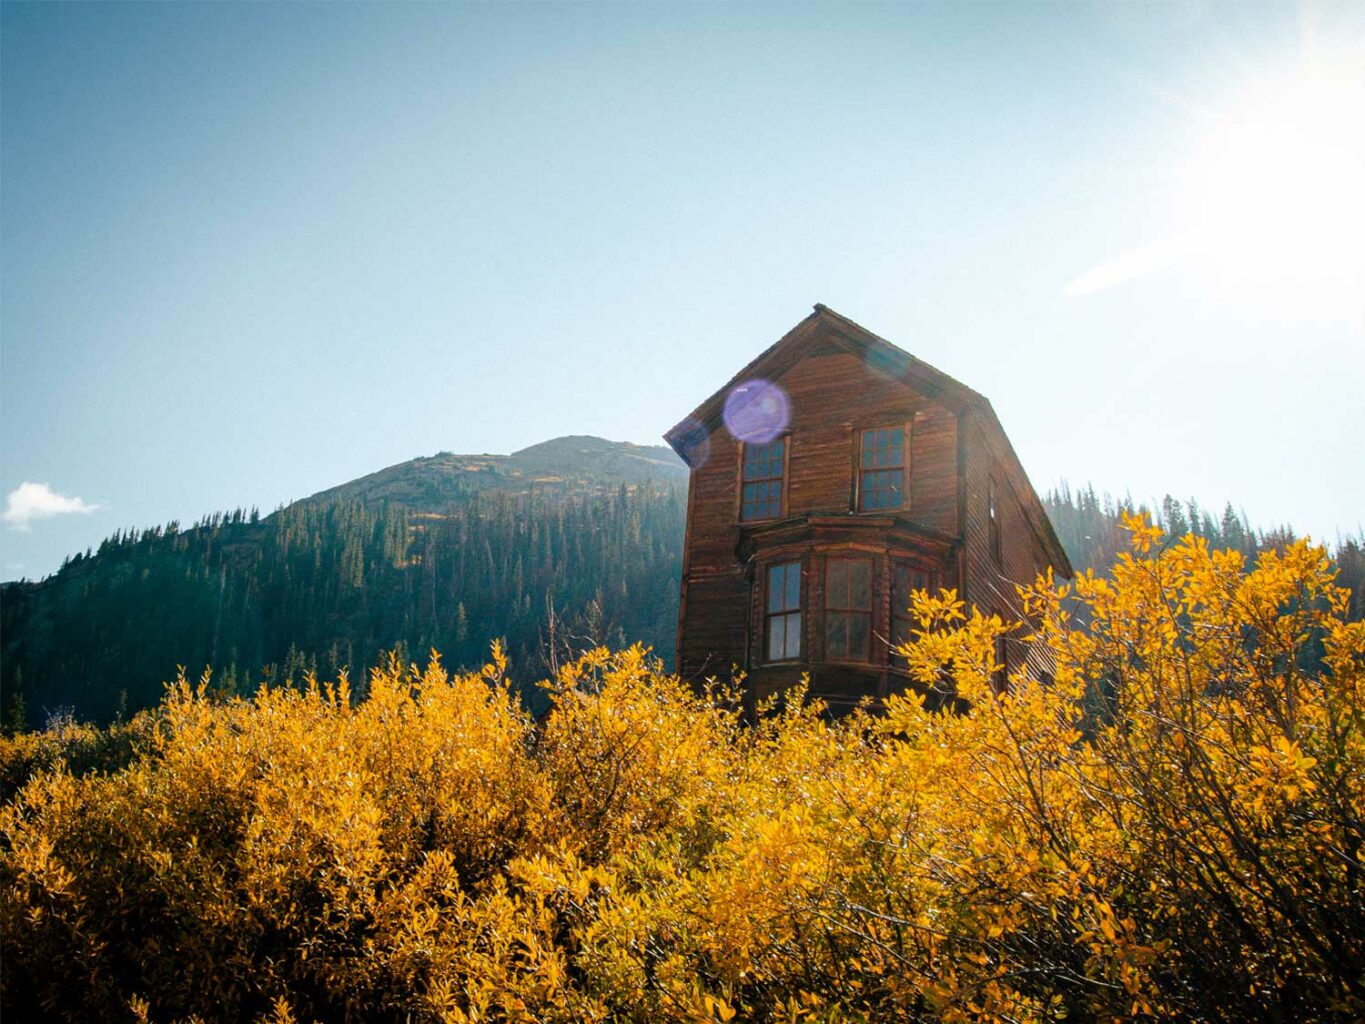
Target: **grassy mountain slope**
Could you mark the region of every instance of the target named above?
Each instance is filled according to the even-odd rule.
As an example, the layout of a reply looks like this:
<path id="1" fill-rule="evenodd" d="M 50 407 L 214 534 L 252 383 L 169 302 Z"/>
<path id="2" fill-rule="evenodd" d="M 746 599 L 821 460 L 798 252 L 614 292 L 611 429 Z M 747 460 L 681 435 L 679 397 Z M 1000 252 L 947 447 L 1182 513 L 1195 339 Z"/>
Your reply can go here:
<path id="1" fill-rule="evenodd" d="M 316 494 L 305 500 L 313 504 L 349 499 L 374 505 L 389 501 L 415 510 L 438 511 L 453 503 L 463 503 L 473 494 L 495 491 L 510 494 L 566 495 L 605 485 L 656 483 L 686 486 L 687 468 L 671 449 L 661 446 L 642 446 L 580 435 L 556 438 L 507 455 L 459 455 L 446 452 L 401 463 Z"/>

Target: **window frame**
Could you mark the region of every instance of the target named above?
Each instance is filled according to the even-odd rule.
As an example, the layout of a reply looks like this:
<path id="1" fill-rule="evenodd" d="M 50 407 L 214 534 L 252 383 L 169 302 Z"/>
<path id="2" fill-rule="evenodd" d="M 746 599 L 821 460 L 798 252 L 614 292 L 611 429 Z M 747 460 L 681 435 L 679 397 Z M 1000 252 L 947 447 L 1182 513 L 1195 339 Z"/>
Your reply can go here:
<path id="1" fill-rule="evenodd" d="M 761 661 L 765 664 L 787 664 L 801 661 L 804 655 L 804 618 L 803 614 L 805 583 L 802 558 L 770 562 L 762 566 L 763 578 L 762 594 L 763 624 L 760 639 Z M 771 648 L 772 620 L 783 618 L 784 657 L 773 657 Z M 773 572 L 778 569 L 783 570 L 783 606 L 775 611 L 772 607 Z M 790 634 L 791 619 L 796 618 L 797 651 L 793 656 L 785 656 L 786 639 Z M 788 578 L 793 571 L 796 575 L 797 583 L 796 604 L 788 607 L 785 603 L 785 596 L 789 589 Z"/>
<path id="2" fill-rule="evenodd" d="M 910 504 L 910 465 L 911 423 L 907 420 L 899 420 L 891 423 L 874 423 L 859 427 L 855 432 L 854 454 L 856 469 L 854 476 L 854 510 L 861 514 L 882 514 L 907 510 Z M 886 432 L 900 430 L 902 445 L 902 460 L 899 466 L 880 467 L 864 465 L 865 437 L 868 433 L 879 431 Z M 864 507 L 864 499 L 869 490 L 865 486 L 865 475 L 872 473 L 884 473 L 893 471 L 898 468 L 901 472 L 900 493 L 900 504 L 870 508 Z"/>
<path id="3" fill-rule="evenodd" d="M 908 604 L 902 607 L 903 599 L 908 598 L 908 589 L 923 589 L 933 593 L 937 587 L 937 572 L 907 559 L 891 559 L 888 576 L 889 612 L 887 653 L 888 667 L 892 670 L 903 674 L 909 672 L 905 659 L 895 653 L 894 648 L 899 641 L 897 637 L 897 625 L 904 623 L 907 640 L 915 622 L 908 613 Z M 906 594 L 898 594 L 897 575 L 902 570 L 908 571 L 910 577 Z M 915 586 L 915 576 L 923 577 L 924 583 L 922 587 Z"/>
<path id="4" fill-rule="evenodd" d="M 876 578 L 877 561 L 872 555 L 850 552 L 826 555 L 823 568 L 821 640 L 824 659 L 830 662 L 842 662 L 864 665 L 874 663 L 873 630 L 878 589 Z M 848 606 L 831 604 L 832 597 L 830 584 L 831 568 L 836 563 L 863 563 L 867 568 L 867 594 L 865 608 L 853 607 L 852 580 L 851 573 L 847 598 Z M 832 653 L 830 647 L 830 622 L 835 615 L 845 620 L 845 654 Z M 865 645 L 861 656 L 852 653 L 853 622 L 859 617 L 865 619 L 866 627 L 863 632 Z"/>
<path id="5" fill-rule="evenodd" d="M 737 521 L 742 524 L 760 523 L 782 518 L 786 514 L 791 442 L 791 432 L 785 432 L 763 443 L 742 442 L 738 470 L 737 505 Z M 762 515 L 749 518 L 745 517 L 745 487 L 750 484 L 769 483 L 775 480 L 779 482 L 778 509 L 776 515 Z M 783 445 L 779 477 L 769 476 L 750 479 L 745 476 L 751 452 L 779 443 Z"/>

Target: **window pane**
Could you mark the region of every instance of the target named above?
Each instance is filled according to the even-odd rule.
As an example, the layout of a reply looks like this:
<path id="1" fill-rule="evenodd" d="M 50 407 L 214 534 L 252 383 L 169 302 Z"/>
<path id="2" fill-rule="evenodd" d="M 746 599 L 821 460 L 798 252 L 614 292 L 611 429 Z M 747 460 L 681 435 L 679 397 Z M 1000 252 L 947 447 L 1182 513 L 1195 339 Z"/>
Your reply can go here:
<path id="1" fill-rule="evenodd" d="M 851 659 L 868 661 L 869 655 L 869 633 L 870 617 L 865 614 L 850 614 L 848 618 L 848 655 Z"/>
<path id="2" fill-rule="evenodd" d="M 770 568 L 768 574 L 767 609 L 770 613 L 782 610 L 783 605 L 785 566 L 778 565 Z"/>
<path id="3" fill-rule="evenodd" d="M 861 468 L 866 469 L 890 468 L 904 466 L 904 431 L 902 427 L 870 429 L 863 432 L 861 446 Z"/>
<path id="4" fill-rule="evenodd" d="M 758 480 L 782 476 L 785 440 L 778 440 L 765 445 L 750 445 L 745 447 L 743 479 L 748 480 Z"/>
<path id="5" fill-rule="evenodd" d="M 895 569 L 892 596 L 892 615 L 908 617 L 911 592 L 915 590 L 925 590 L 929 588 L 929 574 L 905 565 L 897 565 Z"/>
<path id="6" fill-rule="evenodd" d="M 902 493 L 903 475 L 901 470 L 866 472 L 862 474 L 860 492 L 860 502 L 863 510 L 871 510 L 887 508 L 898 508 L 903 506 L 903 497 Z"/>
<path id="7" fill-rule="evenodd" d="M 840 559 L 830 559 L 827 563 L 826 586 L 826 596 L 825 601 L 826 607 L 842 608 L 847 606 L 847 601 L 849 589 L 849 578 L 848 561 Z"/>
<path id="8" fill-rule="evenodd" d="M 858 560 L 850 562 L 850 599 L 847 607 L 862 610 L 871 609 L 871 563 L 864 560 Z"/>
<path id="9" fill-rule="evenodd" d="M 800 658 L 801 638 L 801 614 L 797 612 L 784 617 L 786 624 L 786 640 L 784 657 L 788 659 Z"/>
<path id="10" fill-rule="evenodd" d="M 893 621 L 893 627 L 890 639 L 891 645 L 893 649 L 909 640 L 911 634 L 910 621 L 905 618 L 899 618 Z"/>
<path id="11" fill-rule="evenodd" d="M 826 656 L 830 658 L 841 658 L 847 656 L 848 648 L 848 628 L 846 613 L 830 612 L 826 614 Z"/>
<path id="12" fill-rule="evenodd" d="M 878 432 L 878 436 L 873 460 L 866 468 L 881 468 L 891 465 L 891 455 L 889 443 L 882 432 Z"/>
<path id="13" fill-rule="evenodd" d="M 747 520 L 778 517 L 781 513 L 781 481 L 749 483 L 744 485 L 741 518 Z"/>
<path id="14" fill-rule="evenodd" d="M 799 610 L 801 578 L 799 561 L 771 566 L 768 570 L 766 607 L 769 614 L 794 611 Z"/>
<path id="15" fill-rule="evenodd" d="M 899 614 L 904 612 L 904 605 L 908 599 L 909 592 L 912 587 L 911 580 L 911 571 L 909 567 L 904 565 L 895 565 L 894 570 L 893 595 L 893 612 Z"/>
<path id="16" fill-rule="evenodd" d="M 743 482 L 741 499 L 741 519 L 745 521 L 777 517 L 782 514 L 783 474 L 783 456 L 785 449 L 785 438 L 765 445 L 747 445 L 744 450 Z"/>
<path id="17" fill-rule="evenodd" d="M 779 615 L 769 618 L 768 651 L 768 660 L 780 660 L 784 656 L 783 652 L 785 647 L 785 628 L 786 620 L 784 616 Z"/>
<path id="18" fill-rule="evenodd" d="M 904 462 L 904 434 L 901 428 L 888 432 L 885 466 L 902 466 Z"/>
<path id="19" fill-rule="evenodd" d="M 894 648 L 909 639 L 913 625 L 909 610 L 912 591 L 930 589 L 931 581 L 929 574 L 905 563 L 895 565 L 892 598 L 892 610 L 891 645 L 893 649 L 891 664 L 903 670 L 909 665 L 904 657 L 894 653 Z"/>
<path id="20" fill-rule="evenodd" d="M 745 448 L 744 473 L 744 479 L 749 480 L 763 479 L 766 475 L 767 461 L 765 453 L 757 445 Z"/>

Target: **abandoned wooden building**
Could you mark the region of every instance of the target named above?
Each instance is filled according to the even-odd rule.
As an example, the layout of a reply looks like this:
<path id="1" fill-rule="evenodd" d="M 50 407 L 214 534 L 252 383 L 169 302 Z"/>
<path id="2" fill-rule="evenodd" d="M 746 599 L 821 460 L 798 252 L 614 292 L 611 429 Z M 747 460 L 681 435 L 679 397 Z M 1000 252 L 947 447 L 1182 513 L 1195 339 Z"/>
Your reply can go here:
<path id="1" fill-rule="evenodd" d="M 1030 582 L 1049 565 L 1063 579 L 1073 572 L 1044 509 L 988 401 L 983 396 L 821 304 L 664 436 L 691 468 L 677 652 L 679 673 L 688 679 L 728 678 L 735 667 L 746 673 L 746 700 L 758 700 L 809 675 L 812 689 L 837 714 L 865 698 L 879 700 L 911 685 L 891 648 L 911 628 L 907 612 L 910 589 L 950 587 L 984 612 L 1017 617 L 1016 582 Z M 1019 641 L 1007 641 L 996 656 L 1013 670 L 1028 656 Z"/>

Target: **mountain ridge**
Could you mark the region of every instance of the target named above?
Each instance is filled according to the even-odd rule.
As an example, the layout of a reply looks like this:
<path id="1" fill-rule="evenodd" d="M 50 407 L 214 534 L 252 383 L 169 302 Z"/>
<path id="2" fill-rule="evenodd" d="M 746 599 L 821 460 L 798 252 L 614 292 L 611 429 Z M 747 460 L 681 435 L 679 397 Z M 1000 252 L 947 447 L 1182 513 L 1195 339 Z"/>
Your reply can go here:
<path id="1" fill-rule="evenodd" d="M 522 682 L 529 686 L 566 643 L 643 641 L 665 660 L 671 658 L 676 623 L 687 470 L 669 449 L 569 434 L 506 455 L 437 453 L 397 464 L 283 506 L 265 518 L 241 508 L 178 524 L 115 532 L 95 552 L 77 554 L 44 580 L 5 583 L 0 592 L 0 677 L 5 719 L 34 725 L 63 712 L 102 722 L 155 704 L 178 666 L 215 668 L 214 686 L 226 693 L 251 692 L 260 681 L 289 686 L 315 670 L 329 677 L 348 667 L 358 687 L 391 649 L 418 657 L 439 649 L 452 667 L 482 665 L 490 639 L 501 637 Z"/>
<path id="2" fill-rule="evenodd" d="M 410 459 L 315 493 L 292 504 L 320 504 L 348 500 L 372 503 L 391 502 L 418 512 L 439 512 L 476 494 L 499 492 L 513 495 L 534 493 L 573 494 L 622 484 L 637 485 L 649 482 L 665 485 L 686 485 L 688 470 L 671 448 L 613 441 L 591 435 L 565 435 L 532 445 L 509 454 L 482 453 L 457 454 L 446 451 Z"/>

